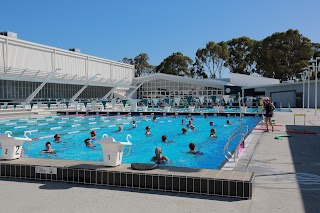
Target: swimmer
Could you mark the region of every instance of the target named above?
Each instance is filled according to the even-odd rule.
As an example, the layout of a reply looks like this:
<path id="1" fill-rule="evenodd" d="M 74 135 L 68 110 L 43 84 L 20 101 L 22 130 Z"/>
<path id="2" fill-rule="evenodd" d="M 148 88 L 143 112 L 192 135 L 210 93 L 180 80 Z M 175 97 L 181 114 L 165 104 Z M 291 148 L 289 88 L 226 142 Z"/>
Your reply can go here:
<path id="1" fill-rule="evenodd" d="M 148 135 L 151 135 L 151 129 L 148 125 L 146 128 L 146 133 L 144 134 Z"/>
<path id="2" fill-rule="evenodd" d="M 166 135 L 162 135 L 161 140 L 163 141 L 161 142 L 169 143 L 176 142 L 173 140 L 169 141 L 167 140 L 167 136 Z"/>
<path id="3" fill-rule="evenodd" d="M 228 118 L 226 122 L 228 125 L 231 124 L 230 120 Z"/>
<path id="4" fill-rule="evenodd" d="M 158 121 L 155 119 L 158 119 L 154 116 L 152 121 L 154 122 Z"/>
<path id="5" fill-rule="evenodd" d="M 118 132 L 122 132 L 123 127 L 124 126 L 120 125 L 118 127 Z"/>
<path id="6" fill-rule="evenodd" d="M 188 120 L 189 116 L 187 114 L 186 116 L 186 120 Z"/>
<path id="7" fill-rule="evenodd" d="M 195 154 L 199 154 L 203 155 L 203 153 L 199 151 L 198 152 L 195 148 L 195 145 L 192 141 L 189 145 L 189 150 L 190 148 L 189 153 Z"/>
<path id="8" fill-rule="evenodd" d="M 96 132 L 95 131 L 91 131 L 90 133 L 92 141 L 93 140 L 97 139 L 96 138 Z"/>
<path id="9" fill-rule="evenodd" d="M 186 128 L 182 128 L 182 134 L 186 134 L 187 133 L 187 129 Z"/>
<path id="10" fill-rule="evenodd" d="M 47 142 L 45 146 L 46 149 L 41 152 L 44 153 L 55 154 L 55 151 L 52 147 L 50 142 Z"/>
<path id="11" fill-rule="evenodd" d="M 58 134 L 57 134 L 55 135 L 54 136 L 54 142 L 59 143 L 61 142 L 60 138 L 62 137 Z"/>
<path id="12" fill-rule="evenodd" d="M 182 119 L 181 124 L 184 125 L 185 124 L 184 119 Z"/>
<path id="13" fill-rule="evenodd" d="M 192 128 L 194 128 L 194 126 L 192 122 L 193 122 L 193 118 L 191 116 L 191 120 L 190 118 L 188 125 L 187 123 L 187 127 Z"/>
<path id="14" fill-rule="evenodd" d="M 134 128 L 138 127 L 137 126 L 136 120 L 133 120 L 132 123 L 132 127 Z"/>
<path id="15" fill-rule="evenodd" d="M 157 164 L 164 163 L 170 160 L 165 156 L 162 155 L 162 148 L 158 147 L 156 148 L 155 149 L 155 155 L 156 156 L 152 157 L 151 161 L 153 161 L 157 163 Z"/>
<path id="16" fill-rule="evenodd" d="M 211 126 L 215 125 L 214 124 L 214 122 L 210 121 L 209 124 Z"/>
<path id="17" fill-rule="evenodd" d="M 92 144 L 92 140 L 89 138 L 88 138 L 84 140 L 84 144 L 85 143 L 87 147 L 96 147 Z"/>
<path id="18" fill-rule="evenodd" d="M 208 115 L 206 114 L 204 114 L 204 118 L 207 119 L 208 117 Z"/>
<path id="19" fill-rule="evenodd" d="M 216 129 L 214 128 L 210 130 L 210 135 L 211 139 L 212 137 L 217 138 L 216 133 Z"/>

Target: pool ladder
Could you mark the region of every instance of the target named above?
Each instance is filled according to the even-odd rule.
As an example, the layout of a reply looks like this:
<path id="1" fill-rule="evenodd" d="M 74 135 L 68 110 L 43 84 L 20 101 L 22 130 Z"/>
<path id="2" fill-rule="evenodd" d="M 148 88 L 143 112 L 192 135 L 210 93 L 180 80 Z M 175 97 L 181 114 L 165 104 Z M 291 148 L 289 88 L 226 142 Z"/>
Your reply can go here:
<path id="1" fill-rule="evenodd" d="M 244 143 L 245 138 L 247 135 L 249 131 L 249 127 L 246 125 L 242 125 L 233 131 L 224 147 L 224 155 L 228 162 L 233 155 L 234 161 L 235 163 L 236 159 L 237 157 L 238 159 L 238 154 L 239 146 L 240 146 L 243 141 Z M 233 153 L 229 151 L 229 145 L 232 140 L 239 135 L 241 136 L 241 138 Z M 245 133 L 244 133 L 240 130 L 245 129 Z"/>

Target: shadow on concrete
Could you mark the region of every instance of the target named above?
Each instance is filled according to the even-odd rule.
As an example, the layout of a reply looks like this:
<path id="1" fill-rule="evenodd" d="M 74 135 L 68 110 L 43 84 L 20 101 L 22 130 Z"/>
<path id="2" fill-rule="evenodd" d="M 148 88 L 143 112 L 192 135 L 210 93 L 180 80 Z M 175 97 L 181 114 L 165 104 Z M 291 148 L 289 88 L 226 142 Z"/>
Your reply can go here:
<path id="1" fill-rule="evenodd" d="M 158 196 L 168 196 L 186 198 L 205 200 L 210 200 L 228 202 L 247 201 L 240 199 L 236 198 L 232 198 L 213 196 L 200 195 L 194 194 L 178 193 L 159 191 L 144 190 L 140 189 L 125 188 L 110 186 L 89 185 L 77 184 L 61 182 L 39 181 L 41 180 L 16 179 L 14 178 L 0 178 L 1 181 L 6 181 L 23 183 L 24 182 L 30 183 L 43 184 L 44 185 L 39 186 L 39 189 L 48 190 L 65 190 L 77 187 L 92 189 L 111 190 L 126 192 L 139 193 L 148 194 Z"/>
<path id="2" fill-rule="evenodd" d="M 302 132 L 305 131 L 318 133 L 316 134 L 301 134 L 287 133 L 292 136 L 288 138 L 290 148 L 294 166 L 296 172 L 295 177 L 299 185 L 300 191 L 306 213 L 313 212 L 320 212 L 320 126 L 305 126 L 301 125 L 297 126 L 290 125 L 286 125 L 287 130 L 294 130 Z"/>

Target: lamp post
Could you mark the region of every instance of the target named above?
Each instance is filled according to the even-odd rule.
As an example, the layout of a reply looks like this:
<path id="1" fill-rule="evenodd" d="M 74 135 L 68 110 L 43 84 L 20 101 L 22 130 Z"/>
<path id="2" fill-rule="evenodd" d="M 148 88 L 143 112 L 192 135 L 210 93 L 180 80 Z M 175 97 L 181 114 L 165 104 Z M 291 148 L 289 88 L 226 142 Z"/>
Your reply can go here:
<path id="1" fill-rule="evenodd" d="M 315 102 L 314 106 L 315 110 L 315 115 L 317 115 L 317 91 L 318 93 L 317 88 L 317 81 L 318 79 L 317 74 L 320 68 L 319 69 L 320 61 L 320 57 L 316 57 L 316 59 L 313 59 L 308 62 L 311 63 L 312 63 L 312 71 L 316 72 L 315 73 L 315 100 L 314 98 Z M 319 59 L 319 64 L 318 62 Z"/>
<path id="2" fill-rule="evenodd" d="M 303 109 L 305 108 L 305 83 L 307 75 L 306 74 L 306 68 L 302 69 L 304 71 L 298 74 L 302 75 L 301 76 L 301 78 L 303 82 L 303 94 L 301 95 L 303 95 L 302 99 Z"/>
<path id="3" fill-rule="evenodd" d="M 307 110 L 309 113 L 310 101 L 310 76 L 311 68 L 312 67 L 308 66 L 307 74 L 308 78 L 308 90 L 307 103 L 308 101 L 307 106 Z"/>

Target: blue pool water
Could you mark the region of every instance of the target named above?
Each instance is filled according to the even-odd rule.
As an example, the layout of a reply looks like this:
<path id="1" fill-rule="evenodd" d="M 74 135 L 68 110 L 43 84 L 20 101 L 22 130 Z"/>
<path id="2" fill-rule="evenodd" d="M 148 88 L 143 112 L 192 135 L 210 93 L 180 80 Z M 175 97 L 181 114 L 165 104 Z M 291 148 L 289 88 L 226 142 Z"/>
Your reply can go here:
<path id="1" fill-rule="evenodd" d="M 194 112 L 207 113 L 214 113 L 217 111 L 213 108 L 202 108 L 200 109 L 195 109 Z M 238 113 L 240 112 L 239 108 L 231 108 L 225 107 L 225 112 L 228 113 Z M 189 109 L 187 108 L 171 108 L 170 111 L 173 112 L 189 112 Z M 247 108 L 246 112 L 249 113 L 255 113 L 259 112 L 260 113 L 258 108 L 254 107 L 250 108 Z M 276 112 L 292 112 L 291 109 L 287 108 L 281 108 L 283 109 L 277 108 L 273 111 Z M 163 106 L 162 108 L 148 108 L 148 111 L 152 112 L 153 111 L 160 111 L 160 112 L 164 111 L 164 110 Z M 138 111 L 142 111 L 142 107 L 141 109 L 138 109 Z"/>
<path id="2" fill-rule="evenodd" d="M 226 117 L 222 116 L 215 116 L 211 115 L 206 119 L 202 116 L 193 116 L 196 131 L 188 130 L 186 135 L 180 134 L 182 128 L 186 126 L 181 124 L 182 118 L 186 121 L 185 116 L 179 116 L 175 118 L 171 116 L 165 117 L 158 117 L 156 122 L 152 122 L 151 117 L 138 117 L 116 116 L 112 117 L 100 116 L 64 116 L 44 117 L 4 121 L 0 121 L 0 132 L 12 131 L 13 136 L 23 136 L 25 131 L 32 130 L 31 137 L 36 139 L 31 142 L 31 148 L 27 151 L 28 143 L 24 145 L 24 156 L 32 158 L 44 158 L 91 161 L 102 161 L 103 156 L 101 146 L 96 143 L 96 148 L 91 149 L 85 146 L 84 139 L 89 138 L 91 129 L 95 129 L 97 133 L 97 139 L 101 138 L 103 134 L 107 134 L 113 137 L 118 141 L 126 141 L 127 134 L 132 134 L 132 140 L 131 155 L 123 157 L 123 163 L 131 163 L 135 162 L 148 163 L 154 155 L 154 149 L 160 146 L 163 150 L 163 154 L 171 160 L 168 164 L 169 165 L 193 168 L 209 168 L 214 169 L 220 166 L 224 160 L 223 149 L 231 133 L 240 125 L 239 117 L 230 116 L 231 125 L 226 125 Z M 245 116 L 242 123 L 248 125 L 250 132 L 256 125 L 260 119 L 259 117 Z M 45 147 L 46 141 L 50 141 L 57 154 L 39 154 Z M 203 155 L 194 155 L 188 153 L 188 144 L 193 141 L 196 145 L 196 149 L 204 153 Z M 62 143 L 53 143 L 53 136 L 58 133 L 61 135 Z M 169 140 L 175 140 L 174 143 L 168 144 L 161 141 L 161 135 L 166 135 Z M 209 137 L 211 128 L 216 128 L 216 132 L 217 138 L 213 139 Z M 230 150 L 234 149 L 239 142 L 239 138 L 235 138 L 230 145 Z M 145 132 L 145 126 L 150 126 L 152 135 L 146 137 Z M 131 123 L 133 119 L 137 121 L 138 127 L 133 130 Z M 123 132 L 117 132 L 119 123 L 124 126 Z M 215 125 L 213 127 L 209 125 L 209 121 L 213 121 Z"/>

